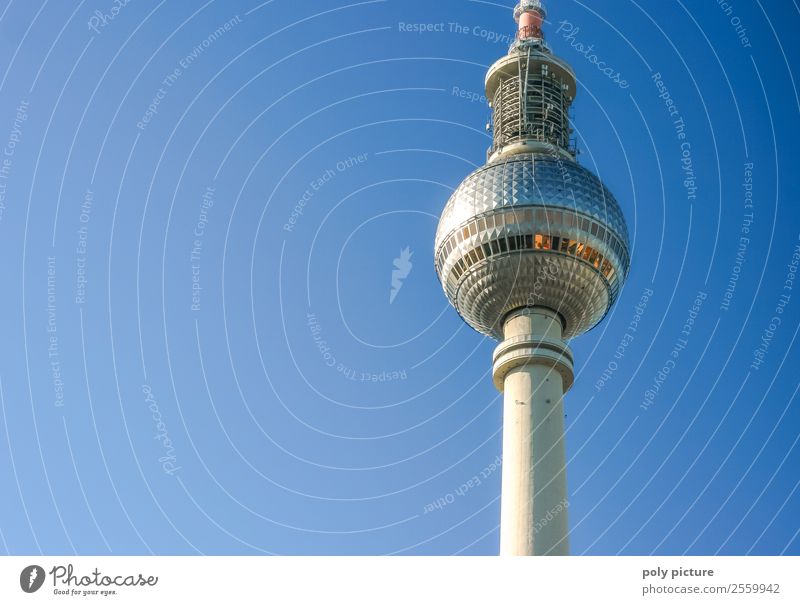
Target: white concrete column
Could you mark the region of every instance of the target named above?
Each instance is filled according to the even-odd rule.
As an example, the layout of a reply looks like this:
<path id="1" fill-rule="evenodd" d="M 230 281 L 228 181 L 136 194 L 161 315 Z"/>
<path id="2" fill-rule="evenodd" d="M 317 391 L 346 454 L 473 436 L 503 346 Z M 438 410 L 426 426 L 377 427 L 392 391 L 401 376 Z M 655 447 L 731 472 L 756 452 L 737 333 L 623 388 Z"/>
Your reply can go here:
<path id="1" fill-rule="evenodd" d="M 494 381 L 504 394 L 502 489 L 501 500 L 501 555 L 568 555 L 568 528 L 563 396 L 572 383 L 572 354 L 562 337 L 561 321 L 555 313 L 547 309 L 536 308 L 520 310 L 509 317 L 504 326 L 504 339 L 495 352 Z"/>

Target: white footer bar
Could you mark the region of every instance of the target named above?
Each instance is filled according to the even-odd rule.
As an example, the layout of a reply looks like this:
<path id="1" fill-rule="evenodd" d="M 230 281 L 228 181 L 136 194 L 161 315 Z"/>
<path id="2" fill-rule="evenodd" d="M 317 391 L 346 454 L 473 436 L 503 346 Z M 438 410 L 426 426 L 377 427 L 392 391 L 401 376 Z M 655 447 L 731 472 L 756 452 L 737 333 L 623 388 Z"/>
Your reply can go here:
<path id="1" fill-rule="evenodd" d="M 651 558 L 647 557 L 499 558 L 459 557 L 438 558 L 288 557 L 43 557 L 0 557 L 0 603 L 113 603 L 160 604 L 221 602 L 227 605 L 252 603 L 377 605 L 500 604 L 521 602 L 560 603 L 696 603 L 767 604 L 800 603 L 800 567 L 798 558 L 708 557 Z"/>

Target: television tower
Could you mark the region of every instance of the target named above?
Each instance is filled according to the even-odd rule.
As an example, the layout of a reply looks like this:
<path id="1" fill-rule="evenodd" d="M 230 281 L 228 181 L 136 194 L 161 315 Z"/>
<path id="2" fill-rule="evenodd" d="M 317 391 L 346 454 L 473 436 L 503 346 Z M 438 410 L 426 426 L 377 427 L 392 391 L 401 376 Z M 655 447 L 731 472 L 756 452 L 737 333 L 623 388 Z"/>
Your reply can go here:
<path id="1" fill-rule="evenodd" d="M 500 539 L 500 555 L 565 555 L 569 553 L 563 396 L 573 384 L 573 356 L 567 341 L 590 330 L 602 320 L 617 299 L 630 267 L 628 236 L 624 216 L 615 198 L 594 174 L 576 162 L 577 151 L 571 137 L 569 109 L 576 94 L 576 76 L 568 64 L 550 52 L 541 30 L 547 12 L 539 0 L 521 0 L 513 11 L 519 29 L 508 54 L 493 64 L 486 75 L 486 96 L 493 111 L 492 140 L 486 164 L 467 177 L 450 198 L 442 213 L 435 240 L 435 268 L 449 300 L 470 327 L 501 342 L 493 353 L 493 383 L 503 394 L 503 452 Z"/>

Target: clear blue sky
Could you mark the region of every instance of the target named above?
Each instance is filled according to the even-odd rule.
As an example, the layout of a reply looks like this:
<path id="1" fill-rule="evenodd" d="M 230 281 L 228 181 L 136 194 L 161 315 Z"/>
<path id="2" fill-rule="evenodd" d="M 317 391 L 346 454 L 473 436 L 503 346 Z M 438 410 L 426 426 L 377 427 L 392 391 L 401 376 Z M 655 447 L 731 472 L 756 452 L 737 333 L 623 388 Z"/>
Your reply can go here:
<path id="1" fill-rule="evenodd" d="M 431 251 L 438 216 L 453 188 L 486 157 L 488 108 L 480 98 L 485 69 L 506 51 L 513 3 L 455 0 L 130 2 L 113 12 L 113 0 L 60 2 L 4 0 L 0 9 L 0 340 L 0 551 L 15 554 L 496 554 L 498 546 L 501 402 L 489 376 L 493 343 L 468 329 L 447 304 L 434 271 Z M 726 3 L 550 0 L 547 34 L 553 50 L 572 64 L 580 80 L 574 115 L 581 162 L 601 176 L 625 209 L 633 246 L 633 270 L 615 311 L 596 329 L 573 342 L 579 373 L 566 401 L 572 551 L 576 554 L 800 554 L 798 347 L 800 284 L 789 271 L 798 244 L 798 10 L 795 2 L 771 0 Z M 391 304 L 393 262 L 407 247 L 412 267 Z"/>

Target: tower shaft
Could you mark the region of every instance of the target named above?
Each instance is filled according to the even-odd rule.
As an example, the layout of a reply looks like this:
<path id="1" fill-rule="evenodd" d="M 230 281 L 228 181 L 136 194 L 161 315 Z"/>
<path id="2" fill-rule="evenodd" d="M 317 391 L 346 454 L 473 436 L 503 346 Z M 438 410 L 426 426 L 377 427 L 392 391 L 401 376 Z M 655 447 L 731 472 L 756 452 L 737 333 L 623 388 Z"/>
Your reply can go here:
<path id="1" fill-rule="evenodd" d="M 562 339 L 562 324 L 556 313 L 546 308 L 536 307 L 513 312 L 504 323 L 504 339 L 496 350 L 494 360 L 494 381 L 504 395 L 503 420 L 503 455 L 501 509 L 501 555 L 568 555 L 568 535 L 566 469 L 564 430 L 563 396 L 572 384 L 572 357 L 570 349 Z"/>

